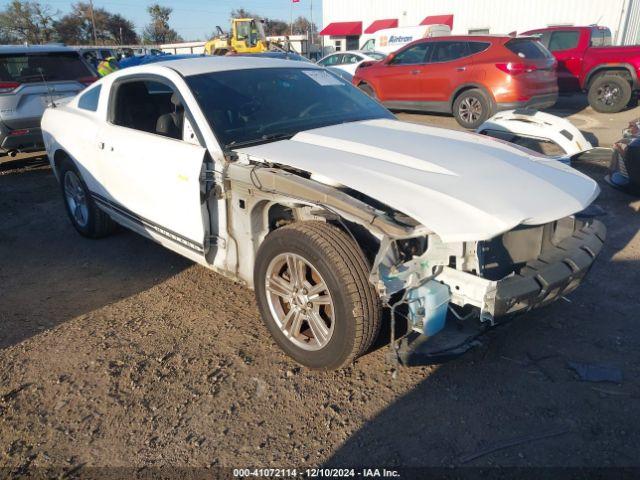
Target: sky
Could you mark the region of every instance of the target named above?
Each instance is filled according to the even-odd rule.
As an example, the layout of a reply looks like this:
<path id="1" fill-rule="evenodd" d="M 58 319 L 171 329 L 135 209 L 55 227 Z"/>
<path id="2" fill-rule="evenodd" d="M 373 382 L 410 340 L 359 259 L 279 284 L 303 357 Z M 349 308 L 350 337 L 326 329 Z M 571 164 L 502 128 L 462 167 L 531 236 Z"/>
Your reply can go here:
<path id="1" fill-rule="evenodd" d="M 161 5 L 174 8 L 170 24 L 185 40 L 196 39 L 201 39 L 215 31 L 216 25 L 220 25 L 225 31 L 229 29 L 229 14 L 233 8 L 243 8 L 265 17 L 279 19 L 289 22 L 291 8 L 295 19 L 299 15 L 310 17 L 310 0 L 300 0 L 297 4 L 290 0 L 157 0 Z M 94 0 L 94 6 L 103 8 L 114 13 L 119 13 L 135 23 L 136 31 L 140 34 L 149 20 L 146 9 L 149 4 L 156 3 L 156 0 Z M 52 9 L 63 14 L 67 13 L 75 1 L 63 0 L 38 0 L 42 4 L 50 5 Z M 315 24 L 320 24 L 321 14 L 321 0 L 313 0 L 313 16 Z M 0 0 L 0 5 L 3 9 L 10 0 Z"/>

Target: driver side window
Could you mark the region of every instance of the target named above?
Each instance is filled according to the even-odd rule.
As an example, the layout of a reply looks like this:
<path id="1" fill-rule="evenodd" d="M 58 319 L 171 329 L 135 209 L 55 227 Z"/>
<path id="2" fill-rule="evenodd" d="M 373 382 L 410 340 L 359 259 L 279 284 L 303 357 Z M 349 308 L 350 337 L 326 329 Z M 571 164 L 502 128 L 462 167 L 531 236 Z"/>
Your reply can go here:
<path id="1" fill-rule="evenodd" d="M 408 48 L 398 53 L 390 63 L 394 65 L 408 65 L 425 63 L 431 49 L 430 44 L 423 42 Z"/>
<path id="2" fill-rule="evenodd" d="M 120 84 L 115 87 L 115 100 L 112 104 L 112 111 L 110 117 L 113 124 L 128 128 L 179 140 L 183 140 L 183 132 L 185 113 L 181 97 L 173 87 L 160 82 L 149 80 L 137 80 Z"/>

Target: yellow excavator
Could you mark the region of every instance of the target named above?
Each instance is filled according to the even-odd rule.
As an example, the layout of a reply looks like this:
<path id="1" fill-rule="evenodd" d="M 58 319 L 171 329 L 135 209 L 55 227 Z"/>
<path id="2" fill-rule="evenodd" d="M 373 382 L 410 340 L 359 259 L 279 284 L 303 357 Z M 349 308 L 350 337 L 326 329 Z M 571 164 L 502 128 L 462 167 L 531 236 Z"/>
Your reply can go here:
<path id="1" fill-rule="evenodd" d="M 230 34 L 224 33 L 220 26 L 217 26 L 217 35 L 205 44 L 205 53 L 209 55 L 225 55 L 229 53 L 260 53 L 268 51 L 274 47 L 267 40 L 264 31 L 262 20 L 251 18 L 232 19 Z"/>

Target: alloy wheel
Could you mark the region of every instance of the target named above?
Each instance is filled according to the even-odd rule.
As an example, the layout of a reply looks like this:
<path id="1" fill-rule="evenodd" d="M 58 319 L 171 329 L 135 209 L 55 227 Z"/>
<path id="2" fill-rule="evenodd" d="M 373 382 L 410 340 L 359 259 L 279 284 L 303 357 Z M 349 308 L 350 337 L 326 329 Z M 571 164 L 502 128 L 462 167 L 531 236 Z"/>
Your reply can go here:
<path id="1" fill-rule="evenodd" d="M 608 106 L 615 105 L 618 101 L 621 96 L 621 92 L 619 87 L 614 84 L 605 83 L 597 91 L 597 100 L 601 103 Z"/>
<path id="2" fill-rule="evenodd" d="M 325 281 L 315 267 L 302 256 L 291 253 L 284 253 L 273 258 L 267 269 L 265 283 L 268 305 L 272 316 L 285 337 L 295 345 L 305 350 L 320 350 L 328 344 L 333 334 L 335 322 L 335 311 L 331 294 Z"/>
<path id="3" fill-rule="evenodd" d="M 75 172 L 69 170 L 65 173 L 64 182 L 64 193 L 68 208 L 78 226 L 83 227 L 87 225 L 89 217 L 89 213 L 87 200 L 84 189 L 79 178 Z"/>
<path id="4" fill-rule="evenodd" d="M 459 116 L 465 123 L 472 124 L 480 118 L 482 114 L 482 104 L 477 98 L 473 97 L 467 97 L 462 100 L 459 106 Z"/>

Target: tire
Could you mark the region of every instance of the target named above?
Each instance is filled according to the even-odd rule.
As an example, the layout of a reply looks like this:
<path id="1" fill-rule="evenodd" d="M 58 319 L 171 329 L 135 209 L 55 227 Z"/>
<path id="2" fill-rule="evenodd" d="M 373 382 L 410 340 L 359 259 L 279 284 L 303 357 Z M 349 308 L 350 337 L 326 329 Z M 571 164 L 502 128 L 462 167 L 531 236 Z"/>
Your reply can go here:
<path id="1" fill-rule="evenodd" d="M 611 74 L 600 74 L 592 81 L 588 91 L 588 101 L 591 107 L 596 111 L 600 113 L 616 113 L 621 111 L 630 103 L 632 92 L 631 86 L 625 78 L 619 75 Z"/>
<path id="2" fill-rule="evenodd" d="M 491 102 L 485 93 L 481 90 L 476 88 L 464 91 L 455 100 L 453 106 L 453 114 L 457 122 L 463 127 L 469 129 L 475 129 L 491 117 L 493 109 Z"/>
<path id="3" fill-rule="evenodd" d="M 338 228 L 323 222 L 310 221 L 298 223 L 277 229 L 267 236 L 258 251 L 254 273 L 255 292 L 262 319 L 277 343 L 283 351 L 299 363 L 312 369 L 332 370 L 344 367 L 366 352 L 377 337 L 380 329 L 381 310 L 377 293 L 368 280 L 370 268 L 361 250 L 351 237 Z M 303 273 L 303 286 L 288 274 L 296 264 Z M 318 319 L 323 322 L 324 329 L 318 327 Z"/>
<path id="4" fill-rule="evenodd" d="M 358 87 L 359 89 L 370 97 L 376 100 L 377 100 L 377 97 L 375 92 L 371 86 L 366 83 L 361 83 Z"/>
<path id="5" fill-rule="evenodd" d="M 61 191 L 66 212 L 74 228 L 83 236 L 96 239 L 105 237 L 111 234 L 116 228 L 116 224 L 108 215 L 98 208 L 91 196 L 89 191 L 78 170 L 72 162 L 68 160 L 64 160 L 61 164 L 59 170 Z"/>

